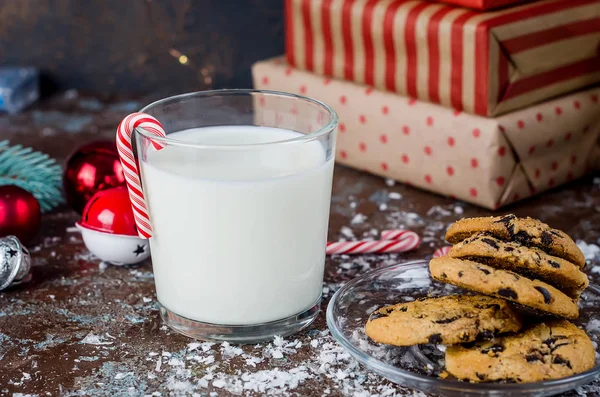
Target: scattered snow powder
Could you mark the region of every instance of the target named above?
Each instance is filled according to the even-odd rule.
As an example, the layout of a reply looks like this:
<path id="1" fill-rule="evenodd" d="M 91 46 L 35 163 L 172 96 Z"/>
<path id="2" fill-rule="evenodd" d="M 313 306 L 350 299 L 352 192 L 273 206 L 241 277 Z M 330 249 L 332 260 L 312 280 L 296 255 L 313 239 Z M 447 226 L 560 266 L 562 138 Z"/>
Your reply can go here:
<path id="1" fill-rule="evenodd" d="M 169 365 L 172 366 L 185 366 L 185 364 L 183 361 L 176 358 L 171 358 L 168 362 Z"/>
<path id="2" fill-rule="evenodd" d="M 363 214 L 359 213 L 355 215 L 351 221 L 352 226 L 353 225 L 357 224 L 361 224 L 365 222 L 367 220 L 367 216 Z"/>
<path id="3" fill-rule="evenodd" d="M 417 227 L 425 225 L 424 221 L 419 214 L 413 212 L 395 211 L 386 215 L 387 229 L 399 229 Z"/>
<path id="4" fill-rule="evenodd" d="M 236 346 L 232 346 L 227 342 L 223 342 L 221 345 L 221 354 L 225 357 L 234 357 L 240 355 L 244 353 L 243 349 L 240 348 Z"/>
<path id="5" fill-rule="evenodd" d="M 110 345 L 114 342 L 104 341 L 102 340 L 100 336 L 94 334 L 90 332 L 85 338 L 80 341 L 81 344 L 100 345 Z"/>
<path id="6" fill-rule="evenodd" d="M 586 329 L 588 333 L 593 334 L 600 334 L 600 319 L 591 319 L 586 326 Z"/>
<path id="7" fill-rule="evenodd" d="M 600 248 L 599 246 L 592 243 L 588 244 L 584 241 L 580 240 L 577 241 L 577 246 L 580 248 L 583 253 L 585 257 L 586 261 L 593 261 L 600 257 Z"/>
<path id="8" fill-rule="evenodd" d="M 349 239 L 354 239 L 355 237 L 353 232 L 352 229 L 346 226 L 342 226 L 340 230 L 340 233 L 345 237 Z"/>
<path id="9" fill-rule="evenodd" d="M 197 342 L 191 342 L 193 343 L 189 343 L 187 346 L 188 351 L 193 351 L 197 349 L 201 346 L 201 343 Z"/>
<path id="10" fill-rule="evenodd" d="M 395 277 L 399 279 L 396 289 L 399 290 L 427 288 L 431 285 L 431 279 L 428 272 L 426 268 L 414 268 L 406 271 Z"/>
<path id="11" fill-rule="evenodd" d="M 364 369 L 339 345 L 335 341 L 328 331 L 311 330 L 307 339 L 303 342 L 297 339 L 289 340 L 277 336 L 270 343 L 241 348 L 224 343 L 216 345 L 217 351 L 210 348 L 215 344 L 196 342 L 189 343 L 182 352 L 173 352 L 169 364 L 174 363 L 175 357 L 185 357 L 187 365 L 169 365 L 161 375 L 152 374 L 147 378 L 160 378 L 172 395 L 206 395 L 206 389 L 212 387 L 236 395 L 245 395 L 251 393 L 259 395 L 290 395 L 308 380 L 327 379 L 334 387 L 324 394 L 371 397 L 397 395 L 399 391 L 395 385 L 386 382 L 382 383 L 382 379 Z M 304 345 L 310 345 L 310 350 L 305 350 L 300 363 L 292 367 L 292 361 L 284 360 L 287 356 L 295 354 Z M 234 362 L 242 358 L 245 367 L 232 371 L 223 369 L 231 369 Z M 256 370 L 256 364 L 268 360 L 271 369 Z M 203 366 L 200 375 L 193 367 L 199 364 Z M 160 359 L 156 365 L 160 371 Z M 424 396 L 422 393 L 414 396 Z"/>
<path id="12" fill-rule="evenodd" d="M 388 195 L 389 198 L 393 200 L 401 200 L 403 197 L 400 193 L 396 192 L 390 192 Z"/>
<path id="13" fill-rule="evenodd" d="M 437 205 L 432 207 L 427 211 L 426 215 L 429 216 L 449 216 L 453 214 L 449 211 Z"/>

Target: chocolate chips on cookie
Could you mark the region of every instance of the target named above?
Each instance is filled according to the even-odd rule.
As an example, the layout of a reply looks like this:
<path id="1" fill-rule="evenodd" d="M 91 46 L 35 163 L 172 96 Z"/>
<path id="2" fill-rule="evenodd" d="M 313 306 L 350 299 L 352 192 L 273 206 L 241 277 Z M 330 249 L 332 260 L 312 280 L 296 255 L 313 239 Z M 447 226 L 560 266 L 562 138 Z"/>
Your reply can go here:
<path id="1" fill-rule="evenodd" d="M 498 217 L 462 219 L 448 229 L 445 239 L 454 244 L 446 256 L 432 259 L 429 264 L 430 275 L 433 279 L 469 290 L 482 295 L 428 298 L 381 308 L 370 316 L 365 329 L 368 336 L 376 342 L 400 346 L 428 343 L 448 345 L 445 355 L 446 371 L 457 378 L 473 382 L 505 381 L 510 382 L 535 382 L 562 378 L 586 371 L 595 365 L 595 349 L 585 332 L 564 319 L 577 319 L 579 315 L 578 301 L 581 294 L 589 285 L 588 277 L 581 271 L 585 262 L 582 253 L 569 236 L 535 219 L 507 215 Z M 521 332 L 520 310 L 527 312 L 528 326 Z M 543 321 L 538 314 L 563 318 Z"/>
<path id="2" fill-rule="evenodd" d="M 572 239 L 564 232 L 557 230 L 538 220 L 530 218 L 519 218 L 511 214 L 503 216 L 495 217 L 467 218 L 458 221 L 451 225 L 446 234 L 446 240 L 453 244 L 457 243 L 475 234 L 484 233 L 506 241 L 512 241 L 528 247 L 536 247 L 553 256 L 559 257 L 571 262 L 581 268 L 585 267 L 585 257 Z"/>
<path id="3" fill-rule="evenodd" d="M 589 284 L 588 277 L 574 264 L 561 258 L 552 256 L 536 247 L 530 248 L 514 242 L 506 242 L 483 233 L 479 233 L 456 244 L 449 251 L 448 256 L 453 258 L 468 259 L 480 263 L 484 263 L 496 268 L 508 270 L 518 273 L 533 279 L 538 279 L 547 283 L 562 291 L 570 297 L 578 299 L 581 293 Z"/>
<path id="4" fill-rule="evenodd" d="M 559 316 L 573 319 L 578 317 L 578 309 L 577 302 L 552 286 L 542 281 L 525 278 L 514 272 L 499 269 L 469 260 L 447 257 L 431 259 L 429 267 L 431 275 L 434 279 L 483 294 L 502 298 L 549 313 Z"/>
<path id="5" fill-rule="evenodd" d="M 446 239 L 454 244 L 446 257 L 434 259 L 429 265 L 433 277 L 441 281 L 460 286 L 480 293 L 503 298 L 555 315 L 567 318 L 578 318 L 578 299 L 589 283 L 587 276 L 580 270 L 585 261 L 582 252 L 567 234 L 533 218 L 518 218 L 514 214 L 497 217 L 477 218 L 465 218 L 451 225 L 446 234 Z M 480 274 L 483 268 L 488 273 L 484 275 Z"/>
<path id="6" fill-rule="evenodd" d="M 589 283 L 587 276 L 581 270 L 585 263 L 583 254 L 569 236 L 535 219 L 507 215 L 499 217 L 462 219 L 447 230 L 446 239 L 454 244 L 447 256 L 430 260 L 430 275 L 437 280 L 480 293 L 512 301 L 540 312 L 571 319 L 579 318 L 578 299 Z M 583 372 L 593 367 L 595 360 L 595 350 L 585 332 L 565 320 L 557 320 L 547 323 L 534 324 L 522 333 L 496 338 L 492 341 L 448 347 L 446 351 L 446 370 L 457 378 L 476 382 L 498 381 L 521 382 L 533 382 L 561 378 Z"/>
<path id="7" fill-rule="evenodd" d="M 476 382 L 487 381 L 534 382 L 562 378 L 586 371 L 594 367 L 595 357 L 595 350 L 589 338 L 585 332 L 566 320 L 557 320 L 550 322 L 537 324 L 519 334 L 497 338 L 490 342 L 479 342 L 471 345 L 453 346 L 447 348 L 445 358 L 447 371 L 457 378 Z"/>
<path id="8" fill-rule="evenodd" d="M 489 339 L 498 334 L 518 331 L 521 327 L 521 320 L 516 310 L 503 300 L 485 296 L 478 295 L 474 296 L 448 296 L 424 299 L 385 307 L 374 312 L 367 323 L 366 328 L 367 335 L 376 342 L 400 346 L 407 346 L 426 343 L 442 344 L 449 345 L 474 341 L 480 339 Z"/>

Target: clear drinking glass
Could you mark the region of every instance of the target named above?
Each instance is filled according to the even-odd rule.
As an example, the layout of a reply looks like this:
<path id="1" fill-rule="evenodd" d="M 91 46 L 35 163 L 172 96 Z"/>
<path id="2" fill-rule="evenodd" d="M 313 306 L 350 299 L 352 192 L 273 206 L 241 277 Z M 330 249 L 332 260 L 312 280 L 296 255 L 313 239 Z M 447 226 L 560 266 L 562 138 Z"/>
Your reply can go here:
<path id="1" fill-rule="evenodd" d="M 221 90 L 187 94 L 160 100 L 140 110 L 157 118 L 166 130 L 166 138 L 160 138 L 141 128 L 135 131 L 134 146 L 153 232 L 150 243 L 157 295 L 164 321 L 178 332 L 198 339 L 251 343 L 297 332 L 311 323 L 319 312 L 323 277 L 333 169 L 337 115 L 327 105 L 312 99 L 286 93 L 249 90 Z"/>

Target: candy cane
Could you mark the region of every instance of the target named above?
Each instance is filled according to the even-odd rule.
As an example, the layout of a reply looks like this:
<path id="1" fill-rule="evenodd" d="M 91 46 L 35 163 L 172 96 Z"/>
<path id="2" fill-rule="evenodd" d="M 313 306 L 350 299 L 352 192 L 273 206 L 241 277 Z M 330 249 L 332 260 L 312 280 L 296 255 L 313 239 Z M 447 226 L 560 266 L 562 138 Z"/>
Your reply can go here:
<path id="1" fill-rule="evenodd" d="M 445 246 L 440 248 L 439 248 L 434 251 L 433 256 L 435 258 L 441 257 L 447 255 L 451 248 L 450 246 Z"/>
<path id="2" fill-rule="evenodd" d="M 132 113 L 123 119 L 118 127 L 116 135 L 117 147 L 124 173 L 125 178 L 134 215 L 140 238 L 147 239 L 152 236 L 152 231 L 145 198 L 141 185 L 139 173 L 132 148 L 131 140 L 133 132 L 137 127 L 142 128 L 154 135 L 161 137 L 166 137 L 165 130 L 157 119 L 145 113 Z M 162 149 L 165 146 L 159 142 L 150 141 L 156 150 Z"/>
<path id="3" fill-rule="evenodd" d="M 413 233 L 406 230 L 385 230 L 381 232 L 381 238 L 384 240 L 391 240 L 400 238 L 406 233 Z M 447 255 L 451 248 L 450 246 L 445 246 L 435 250 L 433 254 L 433 258 L 441 257 Z"/>
<path id="4" fill-rule="evenodd" d="M 369 240 L 346 242 L 331 242 L 327 243 L 326 254 L 330 255 L 335 254 L 355 254 L 378 253 L 393 253 L 406 252 L 417 248 L 420 244 L 420 238 L 416 233 L 409 231 L 403 231 L 402 235 L 398 239 L 392 240 Z"/>
<path id="5" fill-rule="evenodd" d="M 402 239 L 404 235 L 409 234 L 414 232 L 407 230 L 385 230 L 381 232 L 381 240 L 397 240 Z"/>

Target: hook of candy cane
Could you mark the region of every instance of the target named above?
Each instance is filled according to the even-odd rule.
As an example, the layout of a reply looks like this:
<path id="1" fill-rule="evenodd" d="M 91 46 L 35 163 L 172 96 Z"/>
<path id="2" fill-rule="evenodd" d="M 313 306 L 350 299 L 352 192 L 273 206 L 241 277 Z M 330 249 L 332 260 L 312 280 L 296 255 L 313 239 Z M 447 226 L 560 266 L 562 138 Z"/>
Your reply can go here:
<path id="1" fill-rule="evenodd" d="M 445 246 L 440 248 L 439 248 L 434 251 L 433 256 L 435 258 L 441 257 L 447 255 L 451 248 L 450 246 Z"/>
<path id="2" fill-rule="evenodd" d="M 136 128 L 142 128 L 150 133 L 159 137 L 166 137 L 165 130 L 157 119 L 147 114 L 138 112 L 139 113 L 133 113 L 124 118 L 119 125 L 116 134 L 117 148 L 122 166 L 137 227 L 140 238 L 147 239 L 152 236 L 152 230 L 148 213 L 146 202 L 141 184 L 139 171 L 136 162 L 132 147 L 132 134 Z M 164 146 L 161 142 L 151 141 L 154 148 L 158 150 L 162 149 Z"/>
<path id="3" fill-rule="evenodd" d="M 420 237 L 414 232 L 406 230 L 386 230 L 381 233 L 381 240 L 374 240 L 331 242 L 327 243 L 326 254 L 330 255 L 337 254 L 356 254 L 379 253 L 397 253 L 410 251 L 419 247 L 420 243 Z"/>
<path id="4" fill-rule="evenodd" d="M 380 237 L 381 235 L 381 240 L 401 240 L 405 238 L 407 236 L 411 236 L 417 234 L 413 232 L 408 230 L 402 229 L 397 229 L 399 230 L 393 229 L 395 230 L 385 230 L 381 232 Z"/>
<path id="5" fill-rule="evenodd" d="M 406 230 L 385 230 L 381 232 L 381 238 L 384 240 L 391 240 L 398 239 L 406 233 L 413 233 Z M 452 246 L 445 246 L 440 248 L 439 248 L 434 251 L 433 256 L 435 258 L 444 256 L 448 254 Z"/>

